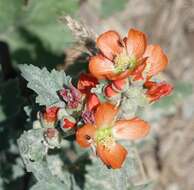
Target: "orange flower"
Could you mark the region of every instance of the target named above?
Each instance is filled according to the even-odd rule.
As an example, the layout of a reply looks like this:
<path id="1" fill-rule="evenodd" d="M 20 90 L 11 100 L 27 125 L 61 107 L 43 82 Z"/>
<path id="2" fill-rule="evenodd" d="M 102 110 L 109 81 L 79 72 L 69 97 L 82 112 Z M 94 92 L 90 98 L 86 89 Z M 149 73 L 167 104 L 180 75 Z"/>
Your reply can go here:
<path id="1" fill-rule="evenodd" d="M 147 64 L 150 68 L 148 70 L 148 76 L 150 77 L 156 74 L 164 69 L 167 63 L 167 58 L 159 46 L 153 45 L 147 46 L 147 39 L 145 34 L 135 29 L 130 29 L 127 36 L 122 40 L 119 34 L 115 31 L 108 31 L 104 33 L 99 36 L 96 43 L 98 48 L 100 49 L 100 53 L 95 56 L 91 57 L 89 64 L 89 69 L 92 75 L 99 79 L 103 79 L 116 80 L 125 78 L 129 76 L 134 76 L 135 80 L 141 79 L 141 74 L 146 67 Z"/>
<path id="2" fill-rule="evenodd" d="M 121 145 L 116 142 L 116 140 L 124 139 L 129 140 L 133 140 L 141 138 L 147 135 L 149 131 L 149 124 L 144 121 L 136 118 L 129 120 L 115 120 L 118 112 L 118 108 L 108 103 L 103 103 L 98 106 L 94 116 L 95 118 L 95 122 L 93 125 L 87 124 L 77 130 L 76 135 L 76 140 L 79 145 L 86 148 L 92 146 L 96 146 L 96 152 L 105 165 L 114 169 L 121 167 L 125 159 L 127 154 L 127 150 Z"/>
<path id="3" fill-rule="evenodd" d="M 96 86 L 98 84 L 98 80 L 90 74 L 86 74 L 82 73 L 79 78 L 78 85 L 77 83 L 77 88 L 84 94 L 86 95 L 86 100 L 87 108 L 90 112 L 93 108 L 94 110 L 99 103 L 99 100 L 97 96 L 96 95 L 96 94 L 90 92 L 92 88 Z"/>
<path id="4" fill-rule="evenodd" d="M 152 102 L 160 99 L 161 97 L 169 95 L 172 91 L 173 89 L 172 85 L 169 84 L 164 82 L 157 83 L 152 81 L 148 81 L 144 83 L 144 87 L 148 89 L 146 93 L 148 96 L 150 100 L 150 102 Z"/>

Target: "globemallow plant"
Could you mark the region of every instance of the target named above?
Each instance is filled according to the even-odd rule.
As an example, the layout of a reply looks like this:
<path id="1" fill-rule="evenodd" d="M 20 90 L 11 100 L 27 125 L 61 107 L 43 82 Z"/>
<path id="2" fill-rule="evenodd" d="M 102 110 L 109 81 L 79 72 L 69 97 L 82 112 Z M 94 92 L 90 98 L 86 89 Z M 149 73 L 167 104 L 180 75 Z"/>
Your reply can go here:
<path id="1" fill-rule="evenodd" d="M 136 29 L 129 29 L 127 36 L 123 38 L 114 30 L 104 32 L 95 39 L 90 31 L 68 16 L 65 18 L 69 27 L 72 31 L 82 43 L 93 42 L 91 47 L 87 46 L 88 50 L 88 70 L 85 72 L 78 71 L 78 75 L 77 80 L 72 80 L 71 76 L 66 75 L 64 70 L 59 71 L 54 69 L 50 72 L 45 68 L 41 69 L 32 65 L 22 65 L 20 68 L 22 77 L 28 82 L 27 87 L 33 90 L 36 94 L 36 102 L 39 106 L 39 110 L 36 115 L 36 119 L 31 120 L 32 124 L 32 129 L 24 132 L 18 140 L 19 149 L 27 171 L 33 173 L 38 182 L 30 189 L 34 190 L 47 189 L 67 190 L 82 189 L 86 190 L 97 189 L 133 190 L 140 189 L 151 189 L 151 182 L 145 178 L 145 174 L 143 168 L 137 149 L 135 141 L 144 139 L 152 129 L 149 123 L 138 116 L 139 110 L 154 103 L 164 96 L 169 95 L 173 89 L 172 86 L 164 81 L 160 81 L 157 75 L 165 69 L 168 64 L 168 59 L 159 45 L 148 45 L 147 38 L 144 33 Z M 137 184 L 133 180 L 139 171 L 143 175 L 143 179 L 139 179 Z M 33 110 L 27 114 L 30 115 L 35 111 Z"/>

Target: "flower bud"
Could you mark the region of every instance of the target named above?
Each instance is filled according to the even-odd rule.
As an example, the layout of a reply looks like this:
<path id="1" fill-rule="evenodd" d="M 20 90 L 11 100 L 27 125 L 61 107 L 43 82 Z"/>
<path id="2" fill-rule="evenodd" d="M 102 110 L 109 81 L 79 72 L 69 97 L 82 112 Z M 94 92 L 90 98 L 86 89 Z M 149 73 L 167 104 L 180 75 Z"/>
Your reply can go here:
<path id="1" fill-rule="evenodd" d="M 116 89 L 118 91 L 122 91 L 125 87 L 126 83 L 127 85 L 127 80 L 129 79 L 123 79 L 119 80 L 116 80 L 112 82 L 113 89 Z"/>
<path id="2" fill-rule="evenodd" d="M 63 120 L 63 128 L 68 128 L 66 129 L 73 128 L 74 128 L 76 123 L 71 121 L 66 118 L 64 119 Z"/>
<path id="3" fill-rule="evenodd" d="M 76 127 L 76 120 L 71 116 L 64 116 L 63 119 L 62 118 L 60 124 L 62 125 L 60 125 L 62 130 L 65 132 L 68 130 L 73 128 Z"/>
<path id="4" fill-rule="evenodd" d="M 43 112 L 42 114 L 43 118 L 44 124 L 48 126 L 54 126 L 54 125 L 57 120 L 57 113 L 59 109 L 59 108 L 54 106 L 52 107 L 46 108 Z"/>
<path id="5" fill-rule="evenodd" d="M 46 142 L 49 147 L 50 148 L 52 149 L 56 147 L 60 147 L 61 138 L 60 137 L 58 130 L 54 128 L 47 128 L 44 133 L 44 137 Z"/>
<path id="6" fill-rule="evenodd" d="M 110 84 L 106 86 L 104 90 L 104 92 L 106 96 L 106 97 L 110 98 L 117 95 L 119 93 L 114 90 L 113 89 L 111 84 Z"/>
<path id="7" fill-rule="evenodd" d="M 146 81 L 144 85 L 145 88 L 147 88 L 146 94 L 149 98 L 151 103 L 152 102 L 159 100 L 162 97 L 169 95 L 172 91 L 173 89 L 172 85 L 168 84 L 169 83 L 163 82 L 158 83 L 151 81 Z"/>

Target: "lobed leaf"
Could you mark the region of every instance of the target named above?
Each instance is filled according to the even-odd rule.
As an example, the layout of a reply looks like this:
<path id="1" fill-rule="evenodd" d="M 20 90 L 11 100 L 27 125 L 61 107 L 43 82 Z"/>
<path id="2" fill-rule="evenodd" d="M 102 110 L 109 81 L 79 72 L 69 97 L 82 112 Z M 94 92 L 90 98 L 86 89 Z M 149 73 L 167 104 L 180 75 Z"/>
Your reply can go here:
<path id="1" fill-rule="evenodd" d="M 32 65 L 22 65 L 21 67 L 20 65 L 21 74 L 28 82 L 28 87 L 36 92 L 38 96 L 37 95 L 36 102 L 40 105 L 51 106 L 55 105 L 61 107 L 59 106 L 64 106 L 65 102 L 61 101 L 57 93 L 59 90 L 63 88 L 64 83 L 68 83 L 66 82 L 70 80 L 70 77 L 66 75 L 63 71 L 59 71 L 53 70 L 52 70 L 51 74 L 45 67 L 41 69 Z"/>

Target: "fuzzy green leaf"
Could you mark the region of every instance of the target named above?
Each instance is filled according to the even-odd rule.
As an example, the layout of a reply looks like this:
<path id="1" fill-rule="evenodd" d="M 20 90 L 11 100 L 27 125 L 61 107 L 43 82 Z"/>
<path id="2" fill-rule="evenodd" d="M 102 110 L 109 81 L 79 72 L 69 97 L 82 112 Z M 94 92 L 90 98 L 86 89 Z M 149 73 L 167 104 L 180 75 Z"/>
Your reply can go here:
<path id="1" fill-rule="evenodd" d="M 35 101 L 41 105 L 50 106 L 56 105 L 59 106 L 64 106 L 64 102 L 61 101 L 57 93 L 60 89 L 62 89 L 65 82 L 70 80 L 70 77 L 66 75 L 63 71 L 59 71 L 53 70 L 50 72 L 45 68 L 41 69 L 32 65 L 21 65 L 20 69 L 22 73 L 21 75 L 28 81 L 28 87 L 36 92 L 38 95 Z"/>

